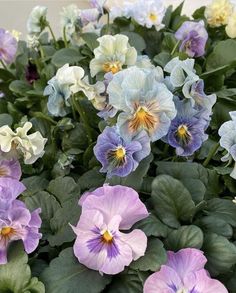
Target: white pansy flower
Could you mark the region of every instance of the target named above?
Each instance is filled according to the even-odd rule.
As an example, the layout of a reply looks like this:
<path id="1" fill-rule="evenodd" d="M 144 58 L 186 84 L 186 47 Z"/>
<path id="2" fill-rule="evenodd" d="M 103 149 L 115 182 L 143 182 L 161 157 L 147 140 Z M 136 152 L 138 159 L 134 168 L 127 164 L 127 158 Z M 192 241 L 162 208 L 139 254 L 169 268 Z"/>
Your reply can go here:
<path id="1" fill-rule="evenodd" d="M 37 49 L 39 47 L 40 43 L 39 39 L 39 35 L 35 34 L 31 34 L 33 35 L 27 35 L 27 46 L 28 48 Z"/>
<path id="2" fill-rule="evenodd" d="M 70 37 L 75 31 L 76 24 L 78 20 L 80 13 L 81 12 L 75 4 L 72 4 L 65 7 L 63 7 L 61 14 L 60 12 L 61 18 L 61 25 L 64 30 L 65 27 L 66 34 Z"/>
<path id="3" fill-rule="evenodd" d="M 32 123 L 26 122 L 23 127 L 18 127 L 15 132 L 7 125 L 0 127 L 0 149 L 3 155 L 10 155 L 19 157 L 23 155 L 25 165 L 26 164 L 33 164 L 36 160 L 44 155 L 44 147 L 46 143 L 47 139 L 43 138 L 39 131 L 31 134 L 27 134 L 32 127 Z"/>
<path id="4" fill-rule="evenodd" d="M 227 34 L 230 38 L 236 38 L 236 11 L 234 11 L 234 13 L 229 17 L 228 22 L 228 23 L 225 29 Z"/>
<path id="5" fill-rule="evenodd" d="M 218 27 L 227 24 L 230 16 L 233 12 L 233 4 L 228 0 L 213 0 L 211 4 L 206 7 L 205 12 L 205 16 L 209 25 L 212 27 Z"/>
<path id="6" fill-rule="evenodd" d="M 227 152 L 227 153 L 221 160 L 225 162 L 227 161 L 231 162 L 233 159 L 235 163 L 234 168 L 230 175 L 232 178 L 236 179 L 236 111 L 234 111 L 229 113 L 232 120 L 226 122 L 222 124 L 218 132 L 220 137 L 220 146 L 224 148 Z"/>
<path id="7" fill-rule="evenodd" d="M 44 29 L 46 22 L 47 8 L 43 6 L 37 6 L 33 8 L 27 21 L 27 29 L 29 34 L 39 34 Z"/>
<path id="8" fill-rule="evenodd" d="M 91 60 L 90 65 L 90 71 L 93 78 L 97 73 L 102 72 L 106 73 L 111 72 L 114 74 L 122 70 L 123 66 L 130 66 L 135 64 L 137 57 L 137 52 L 135 48 L 130 46 L 128 42 L 129 40 L 127 36 L 119 34 L 113 36 L 109 35 L 105 35 L 99 38 L 98 39 L 99 45 L 94 51 L 95 58 Z"/>

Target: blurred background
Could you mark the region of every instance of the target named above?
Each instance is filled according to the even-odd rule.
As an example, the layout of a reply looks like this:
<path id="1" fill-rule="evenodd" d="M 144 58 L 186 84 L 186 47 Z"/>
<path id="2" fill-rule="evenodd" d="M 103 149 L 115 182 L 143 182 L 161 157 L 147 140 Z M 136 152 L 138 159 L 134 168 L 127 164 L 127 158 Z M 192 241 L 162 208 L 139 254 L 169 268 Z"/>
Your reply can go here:
<path id="1" fill-rule="evenodd" d="M 55 31 L 56 35 L 60 35 L 60 16 L 59 14 L 62 8 L 63 7 L 73 3 L 77 5 L 81 9 L 89 7 L 89 0 L 73 0 L 75 1 L 67 0 L 43 0 L 39 1 L 35 0 L 23 0 L 25 1 L 17 0 L 0 0 L 0 28 L 4 28 L 8 30 L 16 30 L 22 32 L 22 37 L 25 37 L 26 33 L 26 22 L 29 14 L 33 7 L 37 5 L 43 5 L 48 7 L 48 18 L 54 31 Z M 192 12 L 199 7 L 206 5 L 212 1 L 210 0 L 185 0 L 184 9 L 184 13 L 190 16 Z M 164 2 L 167 6 L 171 4 L 174 6 L 176 6 L 183 1 L 180 0 L 164 0 Z M 114 2 L 120 4 L 123 0 L 107 0 L 109 6 Z"/>

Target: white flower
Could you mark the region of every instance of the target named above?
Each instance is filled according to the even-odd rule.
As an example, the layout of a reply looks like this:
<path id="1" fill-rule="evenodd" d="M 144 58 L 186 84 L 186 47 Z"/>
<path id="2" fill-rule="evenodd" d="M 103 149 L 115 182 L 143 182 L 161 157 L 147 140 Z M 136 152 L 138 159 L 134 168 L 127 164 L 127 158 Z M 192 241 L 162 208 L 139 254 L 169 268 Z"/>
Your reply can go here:
<path id="1" fill-rule="evenodd" d="M 38 48 L 40 44 L 39 39 L 39 35 L 35 34 L 31 34 L 33 35 L 27 35 L 27 44 L 28 48 L 36 49 Z"/>
<path id="2" fill-rule="evenodd" d="M 44 28 L 46 24 L 46 22 L 47 8 L 43 6 L 35 6 L 31 12 L 27 22 L 27 29 L 29 34 L 39 34 Z"/>
<path id="3" fill-rule="evenodd" d="M 99 43 L 99 45 L 94 51 L 95 58 L 91 60 L 90 65 L 90 71 L 93 78 L 97 73 L 102 72 L 106 73 L 111 72 L 114 74 L 121 70 L 122 70 L 123 66 L 130 66 L 135 64 L 137 57 L 137 52 L 135 48 L 130 46 L 128 42 L 128 37 L 124 35 L 118 34 L 113 36 L 109 35 L 105 35 L 97 39 Z"/>
<path id="4" fill-rule="evenodd" d="M 84 72 L 83 68 L 82 68 L 78 66 L 69 66 L 69 64 L 66 64 L 58 70 L 56 74 L 56 78 L 60 85 L 68 85 L 70 88 L 72 94 L 78 93 L 79 92 L 83 92 L 88 99 L 89 100 L 93 103 L 96 108 L 100 110 L 104 108 L 105 98 L 105 97 L 99 95 L 105 91 L 105 86 L 102 82 L 98 82 L 94 85 L 90 85 L 87 77 L 84 77 L 85 72 Z"/>
<path id="5" fill-rule="evenodd" d="M 227 34 L 230 38 L 236 38 L 236 11 L 229 17 L 228 22 L 228 23 L 225 29 Z"/>
<path id="6" fill-rule="evenodd" d="M 26 122 L 23 127 L 18 127 L 15 132 L 7 125 L 0 127 L 0 147 L 1 151 L 7 155 L 18 156 L 16 157 L 23 155 L 25 165 L 26 164 L 33 164 L 36 160 L 44 155 L 44 147 L 46 143 L 47 139 L 43 138 L 40 132 L 38 131 L 29 135 L 27 133 L 32 127 L 32 123 Z"/>
<path id="7" fill-rule="evenodd" d="M 61 14 L 60 12 L 61 18 L 61 24 L 62 28 L 65 28 L 66 32 L 66 34 L 70 37 L 75 31 L 75 26 L 80 14 L 80 10 L 78 8 L 75 4 L 71 4 L 66 7 L 63 7 Z"/>
<path id="8" fill-rule="evenodd" d="M 228 20 L 233 11 L 233 7 L 232 2 L 231 4 L 229 0 L 213 0 L 211 4 L 206 7 L 205 12 L 205 16 L 209 25 L 213 27 L 218 27 L 222 25 L 226 25 L 228 22 Z"/>
<path id="9" fill-rule="evenodd" d="M 146 1 L 140 0 L 136 2 L 135 2 L 133 6 L 131 8 L 131 17 L 133 17 L 137 23 L 148 28 L 150 28 L 154 25 L 157 31 L 158 29 L 158 31 L 164 27 L 165 26 L 161 23 L 165 15 L 166 9 L 162 0 L 152 0 Z"/>
<path id="10" fill-rule="evenodd" d="M 235 162 L 234 168 L 230 175 L 232 177 L 236 180 L 236 111 L 232 111 L 234 112 L 229 112 L 230 115 L 232 120 L 226 122 L 222 124 L 218 132 L 221 138 L 220 139 L 220 146 L 224 148 L 227 152 L 227 154 L 220 160 L 225 161 L 230 161 L 233 159 Z"/>
<path id="11" fill-rule="evenodd" d="M 135 66 L 139 67 L 140 68 L 147 68 L 154 69 L 155 67 L 152 63 L 150 59 L 147 55 L 139 55 L 138 57 L 137 55 L 137 60 L 135 64 Z"/>
<path id="12" fill-rule="evenodd" d="M 235 198 L 231 201 L 235 204 L 236 204 L 236 197 L 234 197 Z"/>

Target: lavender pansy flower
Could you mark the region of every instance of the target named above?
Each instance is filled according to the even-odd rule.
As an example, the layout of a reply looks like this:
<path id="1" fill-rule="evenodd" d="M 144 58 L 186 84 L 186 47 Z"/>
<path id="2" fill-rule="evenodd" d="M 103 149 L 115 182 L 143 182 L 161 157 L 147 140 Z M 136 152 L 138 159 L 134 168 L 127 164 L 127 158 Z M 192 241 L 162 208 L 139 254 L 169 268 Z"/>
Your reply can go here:
<path id="1" fill-rule="evenodd" d="M 91 22 L 95 22 L 99 20 L 98 19 L 100 14 L 97 8 L 90 8 L 92 9 L 87 9 L 81 10 L 80 16 L 82 23 L 83 26 L 85 26 Z"/>
<path id="2" fill-rule="evenodd" d="M 0 214 L 0 264 L 4 264 L 7 263 L 7 250 L 10 243 L 17 240 L 22 240 L 24 245 L 25 250 L 28 254 L 34 251 L 37 247 L 39 243 L 39 240 L 42 236 L 38 231 L 41 225 L 41 220 L 39 214 L 41 211 L 39 208 L 31 213 L 26 207 L 22 201 L 14 200 L 11 204 L 10 208 L 3 213 Z"/>
<path id="3" fill-rule="evenodd" d="M 157 272 L 148 277 L 144 285 L 144 293 L 213 293 L 228 293 L 228 292 L 224 285 L 217 280 L 210 278 L 209 274 L 204 268 L 207 260 L 202 251 L 192 248 L 185 248 L 175 253 L 170 251 L 168 253 L 168 260 L 166 264 L 161 267 L 160 271 Z"/>
<path id="4" fill-rule="evenodd" d="M 15 55 L 17 51 L 17 40 L 10 33 L 3 29 L 0 29 L 0 59 L 8 64 L 12 63 L 14 59 Z"/>
<path id="5" fill-rule="evenodd" d="M 177 31 L 176 30 L 175 36 L 177 40 L 181 41 L 180 50 L 181 52 L 185 52 L 189 57 L 199 57 L 204 55 L 205 51 L 205 46 L 208 39 L 208 34 L 205 28 L 204 23 L 202 20 L 198 22 L 190 21 L 185 21 Z"/>
<path id="6" fill-rule="evenodd" d="M 102 15 L 104 12 L 104 7 L 106 0 L 91 0 L 89 1 L 91 6 L 92 7 L 98 9 L 98 10 Z"/>
<path id="7" fill-rule="evenodd" d="M 101 162 L 102 166 L 101 172 L 107 172 L 107 176 L 111 177 L 115 175 L 122 177 L 125 177 L 137 168 L 140 161 L 150 154 L 150 141 L 148 136 L 145 131 L 142 131 L 131 140 L 126 140 L 122 138 L 115 127 L 106 127 L 103 132 L 99 136 L 96 144 L 94 148 L 94 152 L 97 159 Z"/>
<path id="8" fill-rule="evenodd" d="M 146 131 L 152 141 L 155 141 L 161 138 L 167 134 L 171 120 L 175 117 L 176 113 L 175 105 L 174 105 L 172 93 L 168 90 L 164 83 L 158 81 L 163 79 L 163 73 L 159 68 L 151 69 L 144 69 L 133 66 L 114 75 L 113 79 L 109 84 L 107 91 L 109 95 L 109 103 L 116 109 L 121 112 L 118 117 L 118 125 L 121 136 L 125 138 L 132 137 L 142 130 Z"/>
<path id="9" fill-rule="evenodd" d="M 54 116 L 58 117 L 58 116 L 62 117 L 67 115 L 70 111 L 70 105 L 68 100 L 71 95 L 71 91 L 69 85 L 65 84 L 60 84 L 57 79 L 58 78 L 54 77 L 48 81 L 48 85 L 45 89 L 44 91 L 44 95 L 48 95 L 49 96 L 47 105 L 48 109 L 49 112 Z"/>
<path id="10" fill-rule="evenodd" d="M 182 156 L 189 156 L 193 154 L 197 150 L 201 147 L 202 143 L 209 137 L 205 133 L 206 126 L 207 122 L 204 116 L 205 115 L 201 116 L 198 111 L 192 108 L 190 101 L 182 101 L 176 100 L 177 115 L 172 121 L 167 135 L 164 140 L 168 142 L 171 146 L 176 148 L 177 155 Z"/>
<path id="11" fill-rule="evenodd" d="M 21 167 L 19 161 L 15 159 L 10 159 L 12 160 L 0 160 L 0 178 L 3 177 L 9 177 L 18 180 L 20 179 L 22 173 L 21 172 Z"/>
<path id="12" fill-rule="evenodd" d="M 91 269 L 97 270 L 101 273 L 114 275 L 120 272 L 133 261 L 144 255 L 147 244 L 147 237 L 141 230 L 136 229 L 129 233 L 123 233 L 119 230 L 128 230 L 138 221 L 147 217 L 148 212 L 145 206 L 140 200 L 137 192 L 130 188 L 123 186 L 111 186 L 105 185 L 91 193 L 87 193 L 82 202 L 82 213 L 78 224 L 73 229 L 77 236 L 74 246 L 74 253 L 80 262 Z"/>
<path id="13" fill-rule="evenodd" d="M 219 130 L 220 140 L 220 144 L 227 152 L 227 154 L 220 160 L 224 161 L 228 161 L 231 162 L 232 158 L 234 161 L 234 168 L 231 173 L 230 176 L 235 179 L 236 179 L 236 111 L 234 111 L 229 113 L 232 120 L 226 122 L 222 124 Z"/>
<path id="14" fill-rule="evenodd" d="M 25 187 L 22 183 L 15 179 L 9 178 L 0 178 L 0 214 L 4 211 L 10 208 L 12 202 L 24 191 L 25 191 Z"/>

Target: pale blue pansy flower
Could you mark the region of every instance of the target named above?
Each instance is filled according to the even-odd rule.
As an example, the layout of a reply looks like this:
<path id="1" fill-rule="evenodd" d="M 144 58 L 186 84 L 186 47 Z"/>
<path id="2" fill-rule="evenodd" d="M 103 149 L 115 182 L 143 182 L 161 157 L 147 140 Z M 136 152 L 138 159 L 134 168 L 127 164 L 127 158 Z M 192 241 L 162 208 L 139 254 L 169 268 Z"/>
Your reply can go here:
<path id="1" fill-rule="evenodd" d="M 109 84 L 107 90 L 109 97 L 109 103 L 117 110 L 122 112 L 118 116 L 118 121 L 117 123 L 122 137 L 132 137 L 142 130 L 146 131 L 153 142 L 161 138 L 167 134 L 171 121 L 176 116 L 176 111 L 173 99 L 173 95 L 162 82 L 158 82 L 158 79 L 163 79 L 163 73 L 160 75 L 160 69 L 143 69 L 133 66 L 114 75 L 113 79 Z"/>
<path id="2" fill-rule="evenodd" d="M 220 139 L 220 146 L 224 148 L 227 152 L 227 153 L 221 160 L 226 162 L 227 161 L 231 162 L 233 160 L 235 161 L 234 168 L 231 173 L 230 176 L 235 179 L 236 179 L 236 111 L 234 111 L 229 113 L 232 120 L 228 121 L 221 125 L 219 132 L 218 132 L 221 138 Z"/>

